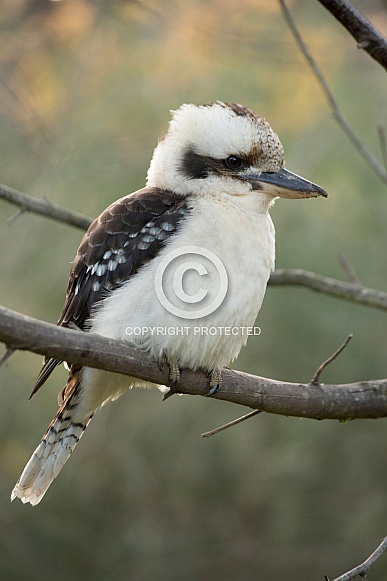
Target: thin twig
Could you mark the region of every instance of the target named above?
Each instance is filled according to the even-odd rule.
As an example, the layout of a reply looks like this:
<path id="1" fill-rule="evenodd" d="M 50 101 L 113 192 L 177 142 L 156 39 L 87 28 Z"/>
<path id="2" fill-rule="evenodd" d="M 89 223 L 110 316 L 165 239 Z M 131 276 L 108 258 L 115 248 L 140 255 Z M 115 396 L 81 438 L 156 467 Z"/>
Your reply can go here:
<path id="1" fill-rule="evenodd" d="M 310 384 L 315 385 L 319 385 L 319 379 L 322 373 L 328 365 L 334 361 L 343 351 L 346 347 L 353 336 L 353 334 L 349 334 L 345 341 L 342 344 L 331 356 L 320 365 L 312 379 L 310 380 Z"/>
<path id="2" fill-rule="evenodd" d="M 385 183 L 387 183 L 387 172 L 373 154 L 369 151 L 356 134 L 342 113 L 333 95 L 323 74 L 307 47 L 297 28 L 289 10 L 284 0 L 279 0 L 284 16 L 285 20 L 288 25 L 290 30 L 293 35 L 300 50 L 307 61 L 311 69 L 318 81 L 320 85 L 336 120 L 359 153 L 368 164 L 376 175 Z"/>
<path id="3" fill-rule="evenodd" d="M 338 253 L 338 262 L 344 274 L 346 275 L 347 281 L 353 284 L 360 285 L 360 281 L 355 271 L 346 258 L 342 253 Z"/>
<path id="4" fill-rule="evenodd" d="M 15 349 L 9 346 L 7 346 L 7 348 L 4 354 L 0 360 L 0 367 L 2 367 L 8 359 L 12 356 L 15 351 Z"/>
<path id="5" fill-rule="evenodd" d="M 20 208 L 15 212 L 6 220 L 7 224 L 9 224 L 14 221 L 27 211 L 26 210 L 25 208 Z"/>
<path id="6" fill-rule="evenodd" d="M 381 153 L 384 165 L 387 171 L 387 147 L 385 131 L 384 127 L 380 126 L 377 127 Z"/>
<path id="7" fill-rule="evenodd" d="M 237 419 L 227 423 L 219 427 L 209 431 L 201 434 L 202 438 L 207 438 L 220 432 L 238 424 L 243 422 L 248 419 L 260 413 L 262 413 L 261 410 L 255 410 Z"/>
<path id="8" fill-rule="evenodd" d="M 385 537 L 376 549 L 363 563 L 347 572 L 341 575 L 333 580 L 331 581 L 349 581 L 353 579 L 357 576 L 359 576 L 365 579 L 368 573 L 370 568 L 382 554 L 386 551 L 387 547 L 387 537 Z"/>
<path id="9" fill-rule="evenodd" d="M 56 204 L 47 200 L 43 200 L 26 194 L 0 183 L 0 197 L 20 207 L 22 209 L 10 218 L 11 221 L 18 216 L 20 212 L 28 211 L 45 216 L 63 223 L 77 227 L 83 230 L 87 230 L 91 223 L 92 219 L 77 212 L 63 208 Z"/>

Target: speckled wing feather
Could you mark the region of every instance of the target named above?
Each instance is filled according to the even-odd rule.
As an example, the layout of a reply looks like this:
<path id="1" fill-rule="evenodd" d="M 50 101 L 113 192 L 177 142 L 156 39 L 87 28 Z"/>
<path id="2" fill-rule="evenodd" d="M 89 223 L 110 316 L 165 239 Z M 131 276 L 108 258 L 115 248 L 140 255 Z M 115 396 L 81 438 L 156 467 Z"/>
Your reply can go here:
<path id="1" fill-rule="evenodd" d="M 82 240 L 72 265 L 64 307 L 57 325 L 64 326 L 75 326 L 84 331 L 94 306 L 110 292 L 126 281 L 144 265 L 158 254 L 171 235 L 175 233 L 182 219 L 189 211 L 185 198 L 157 188 L 146 188 L 112 203 L 91 225 Z M 46 359 L 31 396 L 40 388 L 55 368 L 62 361 L 55 359 Z"/>

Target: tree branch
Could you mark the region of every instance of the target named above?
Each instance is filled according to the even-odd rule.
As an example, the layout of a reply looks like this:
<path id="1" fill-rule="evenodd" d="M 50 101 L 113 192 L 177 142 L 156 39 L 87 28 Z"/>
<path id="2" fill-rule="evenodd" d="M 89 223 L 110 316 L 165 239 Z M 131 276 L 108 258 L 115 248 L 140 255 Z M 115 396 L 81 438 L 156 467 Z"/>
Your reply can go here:
<path id="1" fill-rule="evenodd" d="M 353 36 L 357 42 L 357 47 L 365 51 L 387 71 L 387 41 L 383 35 L 354 7 L 346 0 L 318 0 L 347 30 Z"/>
<path id="2" fill-rule="evenodd" d="M 387 417 L 387 379 L 364 381 L 350 384 L 332 385 L 313 385 L 278 381 L 228 369 L 222 371 L 223 381 L 221 389 L 210 397 L 271 413 L 316 419 L 354 419 Z M 135 348 L 125 343 L 105 338 L 94 334 L 75 331 L 37 320 L 0 306 L 0 341 L 6 344 L 8 349 L 25 350 L 71 362 L 116 372 L 159 384 L 169 385 L 168 372 L 160 369 L 157 363 Z M 185 369 L 181 373 L 180 393 L 204 396 L 208 394 L 209 379 L 207 373 Z"/>
<path id="3" fill-rule="evenodd" d="M 337 359 L 337 358 L 344 350 L 347 346 L 349 342 L 353 337 L 351 333 L 337 350 L 320 365 L 316 371 L 313 377 L 310 381 L 310 384 L 316 385 L 320 384 L 319 380 L 321 375 L 328 365 Z"/>
<path id="4" fill-rule="evenodd" d="M 387 536 L 383 540 L 373 553 L 360 565 L 341 575 L 332 581 L 349 581 L 359 576 L 365 579 L 368 573 L 370 568 L 382 554 L 386 551 L 387 547 Z M 326 581 L 329 581 L 327 577 L 325 576 Z"/>
<path id="5" fill-rule="evenodd" d="M 313 290 L 339 298 L 350 300 L 371 307 L 387 310 L 387 293 L 365 287 L 355 283 L 348 283 L 299 269 L 278 269 L 270 275 L 269 285 L 291 285 L 304 286 Z M 83 215 L 61 207 L 48 201 L 38 199 L 8 187 L 0 184 L 0 197 L 24 209 L 85 230 L 93 219 Z"/>
<path id="6" fill-rule="evenodd" d="M 263 413 L 259 410 L 254 410 L 244 415 L 219 427 L 206 432 L 201 434 L 202 438 L 207 438 L 219 433 L 229 428 L 239 424 L 257 415 L 258 414 Z"/>
<path id="7" fill-rule="evenodd" d="M 353 284 L 360 285 L 360 280 L 355 271 L 346 258 L 342 253 L 339 253 L 338 258 L 338 263 L 346 277 L 348 282 Z"/>
<path id="8" fill-rule="evenodd" d="M 328 102 L 334 117 L 349 139 L 363 158 L 368 164 L 376 175 L 385 183 L 387 183 L 387 172 L 384 167 L 364 144 L 356 134 L 339 108 L 338 104 L 329 88 L 328 84 L 323 74 L 307 47 L 300 33 L 297 28 L 289 10 L 284 0 L 279 0 L 284 16 L 286 22 L 301 52 L 307 61 L 313 73 L 317 79 Z"/>
<path id="9" fill-rule="evenodd" d="M 366 306 L 387 310 L 387 293 L 365 287 L 360 285 L 342 281 L 316 274 L 312 272 L 300 269 L 278 269 L 271 274 L 268 284 L 275 285 L 294 285 L 307 287 L 317 292 L 321 292 L 339 298 L 350 300 Z"/>
<path id="10" fill-rule="evenodd" d="M 85 231 L 90 226 L 92 219 L 77 212 L 65 209 L 47 200 L 43 200 L 26 194 L 2 184 L 0 184 L 0 197 L 20 207 L 22 211 L 29 211 L 58 221 L 73 226 L 77 227 Z"/>

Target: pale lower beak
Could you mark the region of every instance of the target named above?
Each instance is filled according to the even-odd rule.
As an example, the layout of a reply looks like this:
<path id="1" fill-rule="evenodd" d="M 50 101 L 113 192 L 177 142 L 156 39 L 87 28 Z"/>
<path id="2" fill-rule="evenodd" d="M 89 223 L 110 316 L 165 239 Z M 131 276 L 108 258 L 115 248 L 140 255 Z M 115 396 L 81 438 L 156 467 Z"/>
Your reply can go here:
<path id="1" fill-rule="evenodd" d="M 262 193 L 285 198 L 295 199 L 316 197 L 320 196 L 327 197 L 328 195 L 326 191 L 317 185 L 283 168 L 276 172 L 263 172 L 259 174 L 249 173 L 241 174 L 242 178 L 251 183 L 253 190 L 261 191 Z"/>

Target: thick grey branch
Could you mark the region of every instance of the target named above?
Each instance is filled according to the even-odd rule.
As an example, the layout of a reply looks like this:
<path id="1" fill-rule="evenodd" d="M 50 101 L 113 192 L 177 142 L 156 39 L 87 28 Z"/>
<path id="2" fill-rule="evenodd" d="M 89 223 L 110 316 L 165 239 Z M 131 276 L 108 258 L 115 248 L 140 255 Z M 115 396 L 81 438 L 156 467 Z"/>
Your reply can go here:
<path id="1" fill-rule="evenodd" d="M 210 397 L 271 413 L 317 419 L 353 419 L 387 417 L 387 379 L 373 380 L 341 385 L 317 385 L 283 382 L 231 370 L 223 369 L 223 381 L 221 389 Z M 63 328 L 25 316 L 0 306 L 0 341 L 6 344 L 8 349 L 26 350 L 72 362 L 138 377 L 154 383 L 168 385 L 168 372 L 160 370 L 158 365 L 145 354 L 126 344 L 96 335 Z M 194 395 L 207 395 L 209 382 L 206 374 L 201 371 L 194 372 L 186 369 L 181 372 L 180 393 Z"/>
<path id="2" fill-rule="evenodd" d="M 83 230 L 87 230 L 92 221 L 92 219 L 74 211 L 65 209 L 47 200 L 37 198 L 26 194 L 2 184 L 0 184 L 0 197 L 20 207 L 22 211 L 28 211 L 39 214 L 66 224 L 77 227 Z"/>
<path id="3" fill-rule="evenodd" d="M 358 48 L 363 49 L 387 71 L 387 40 L 359 11 L 346 0 L 318 0 L 346 29 L 356 39 Z"/>
<path id="4" fill-rule="evenodd" d="M 312 272 L 300 269 L 277 269 L 270 277 L 269 284 L 274 285 L 294 285 L 307 287 L 315 291 L 334 296 L 338 298 L 347 299 L 360 304 L 384 310 L 387 310 L 387 293 L 365 287 L 360 285 L 342 281 L 316 274 Z"/>

